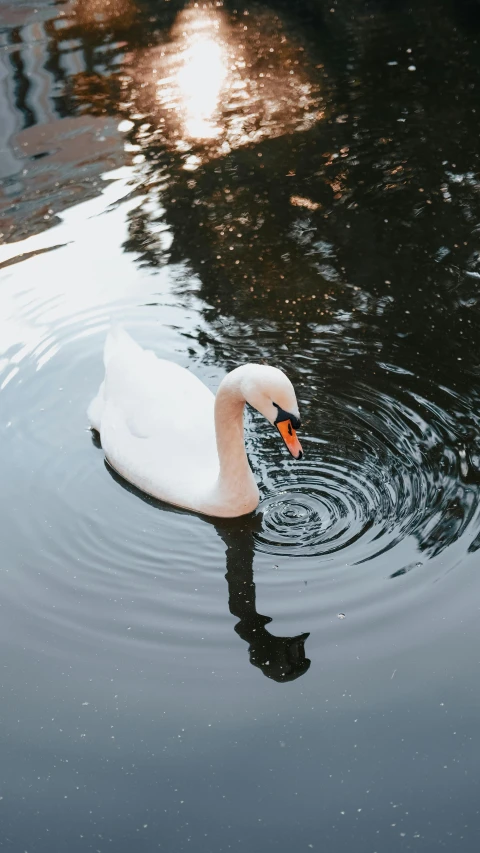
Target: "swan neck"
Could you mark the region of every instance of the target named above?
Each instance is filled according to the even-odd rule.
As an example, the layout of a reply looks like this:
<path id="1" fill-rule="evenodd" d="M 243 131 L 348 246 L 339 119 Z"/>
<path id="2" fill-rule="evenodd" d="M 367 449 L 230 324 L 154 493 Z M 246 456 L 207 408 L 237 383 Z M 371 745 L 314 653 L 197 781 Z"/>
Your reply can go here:
<path id="1" fill-rule="evenodd" d="M 245 446 L 243 419 L 244 415 L 245 399 L 240 389 L 238 381 L 229 374 L 222 382 L 217 393 L 215 403 L 215 423 L 217 447 L 220 465 L 220 477 L 224 478 L 229 476 L 237 478 L 243 470 L 250 472 Z"/>
<path id="2" fill-rule="evenodd" d="M 215 424 L 218 458 L 219 456 L 219 474 L 215 489 L 215 500 L 221 503 L 225 515 L 243 515 L 252 511 L 257 507 L 259 499 L 259 491 L 248 461 L 245 447 L 243 418 L 246 399 L 242 389 L 242 380 L 246 368 L 241 366 L 226 376 L 218 390 L 215 402 Z"/>

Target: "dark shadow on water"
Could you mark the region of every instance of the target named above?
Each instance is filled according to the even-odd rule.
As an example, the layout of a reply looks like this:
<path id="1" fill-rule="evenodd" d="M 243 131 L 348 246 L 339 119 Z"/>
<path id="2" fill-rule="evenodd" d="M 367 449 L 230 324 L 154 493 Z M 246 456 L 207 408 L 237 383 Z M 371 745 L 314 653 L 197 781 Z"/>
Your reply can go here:
<path id="1" fill-rule="evenodd" d="M 217 532 L 226 545 L 226 576 L 229 592 L 229 611 L 240 620 L 235 627 L 236 632 L 249 646 L 250 662 L 257 667 L 268 677 L 278 682 L 293 681 L 308 670 L 311 662 L 305 655 L 304 642 L 310 636 L 308 632 L 292 637 L 278 637 L 269 633 L 265 626 L 271 622 L 271 618 L 258 613 L 256 607 L 256 590 L 253 573 L 253 563 L 254 549 L 253 530 L 260 517 L 235 520 L 241 524 L 215 524 Z"/>
<path id="2" fill-rule="evenodd" d="M 258 613 L 256 607 L 256 589 L 254 580 L 253 565 L 255 551 L 253 534 L 261 521 L 261 516 L 252 514 L 235 519 L 215 519 L 175 507 L 148 496 L 126 481 L 105 461 L 105 466 L 111 477 L 124 489 L 160 511 L 191 516 L 195 515 L 206 523 L 212 525 L 226 546 L 226 576 L 229 596 L 228 603 L 231 614 L 239 619 L 234 630 L 248 645 L 249 659 L 252 664 L 260 669 L 265 676 L 279 683 L 295 680 L 308 671 L 311 661 L 306 657 L 304 645 L 309 632 L 287 637 L 276 637 L 265 628 L 272 621 L 271 617 Z M 96 447 L 101 448 L 100 438 L 97 432 L 92 431 L 92 441 Z"/>

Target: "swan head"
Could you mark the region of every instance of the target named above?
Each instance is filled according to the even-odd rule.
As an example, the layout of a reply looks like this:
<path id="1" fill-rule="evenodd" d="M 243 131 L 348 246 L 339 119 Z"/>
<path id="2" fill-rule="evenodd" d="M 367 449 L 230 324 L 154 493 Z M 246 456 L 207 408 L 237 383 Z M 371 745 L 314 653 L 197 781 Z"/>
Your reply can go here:
<path id="1" fill-rule="evenodd" d="M 302 459 L 303 451 L 295 431 L 300 428 L 301 424 L 298 405 L 293 385 L 285 374 L 277 368 L 265 365 L 250 364 L 244 368 L 240 383 L 243 396 L 247 402 L 258 411 L 273 425 L 278 429 L 288 450 L 295 459 Z"/>

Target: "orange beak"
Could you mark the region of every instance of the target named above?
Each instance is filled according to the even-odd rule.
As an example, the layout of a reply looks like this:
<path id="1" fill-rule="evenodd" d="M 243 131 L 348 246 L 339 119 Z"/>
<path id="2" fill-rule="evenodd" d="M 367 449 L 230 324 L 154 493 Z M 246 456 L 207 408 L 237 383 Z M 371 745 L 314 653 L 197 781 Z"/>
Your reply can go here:
<path id="1" fill-rule="evenodd" d="M 277 423 L 276 425 L 291 455 L 297 460 L 303 458 L 303 450 L 290 420 L 285 420 Z"/>

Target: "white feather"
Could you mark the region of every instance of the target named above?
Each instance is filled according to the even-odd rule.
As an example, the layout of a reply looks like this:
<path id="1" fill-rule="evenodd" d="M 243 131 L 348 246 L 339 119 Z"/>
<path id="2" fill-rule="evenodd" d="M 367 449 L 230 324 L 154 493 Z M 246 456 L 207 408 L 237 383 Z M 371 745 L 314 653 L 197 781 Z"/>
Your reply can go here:
<path id="1" fill-rule="evenodd" d="M 275 385 L 276 396 L 285 400 L 285 384 L 292 411 L 296 411 L 296 401 L 291 384 L 281 371 L 258 365 L 247 365 L 232 372 L 223 382 L 222 404 L 217 400 L 217 431 L 222 433 L 217 445 L 215 418 L 215 398 L 211 391 L 191 372 L 170 361 L 158 359 L 153 352 L 142 349 L 121 327 L 115 327 L 108 334 L 104 350 L 105 377 L 88 409 L 90 425 L 99 432 L 105 454 L 113 468 L 127 480 L 143 491 L 159 499 L 204 513 L 221 516 L 235 516 L 251 511 L 258 503 L 258 489 L 247 461 L 243 441 L 243 410 L 245 399 L 240 390 L 243 380 L 257 397 L 265 382 Z"/>

